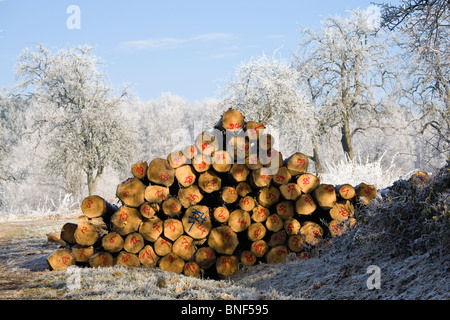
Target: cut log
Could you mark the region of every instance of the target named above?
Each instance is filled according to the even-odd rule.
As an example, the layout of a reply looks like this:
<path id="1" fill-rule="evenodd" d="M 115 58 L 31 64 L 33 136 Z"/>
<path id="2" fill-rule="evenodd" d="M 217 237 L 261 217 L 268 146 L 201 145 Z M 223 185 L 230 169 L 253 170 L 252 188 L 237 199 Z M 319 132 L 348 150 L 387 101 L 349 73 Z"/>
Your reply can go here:
<path id="1" fill-rule="evenodd" d="M 191 262 L 187 262 L 184 267 L 183 273 L 185 276 L 197 278 L 200 276 L 200 268 L 198 264 L 196 262 L 192 261 Z"/>
<path id="2" fill-rule="evenodd" d="M 246 181 L 249 174 L 250 174 L 250 170 L 245 164 L 235 163 L 231 166 L 230 173 L 233 178 L 236 182 L 241 182 Z"/>
<path id="3" fill-rule="evenodd" d="M 97 228 L 90 223 L 89 222 L 88 218 L 87 218 L 83 216 L 78 219 L 77 229 L 75 230 L 74 237 L 76 241 L 76 243 L 81 245 L 84 246 L 90 246 L 95 244 L 99 238 L 100 237 L 100 233 L 99 233 Z"/>
<path id="4" fill-rule="evenodd" d="M 148 268 L 152 268 L 156 267 L 157 263 L 159 260 L 159 256 L 156 255 L 151 245 L 146 245 L 139 253 L 139 258 L 140 262 L 143 266 Z"/>
<path id="5" fill-rule="evenodd" d="M 250 226 L 251 222 L 251 218 L 249 213 L 241 209 L 236 209 L 230 213 L 230 216 L 228 220 L 228 226 L 235 232 L 241 232 L 245 230 Z"/>
<path id="6" fill-rule="evenodd" d="M 78 245 L 74 245 L 70 248 L 76 260 L 76 262 L 80 262 L 83 263 L 88 262 L 90 257 L 94 254 L 94 247 L 92 246 L 83 246 L 76 244 Z"/>
<path id="7" fill-rule="evenodd" d="M 349 218 L 349 216 L 353 215 L 353 213 L 348 205 L 345 203 L 338 202 L 330 209 L 329 213 L 332 219 L 337 221 L 340 222 Z"/>
<path id="8" fill-rule="evenodd" d="M 145 200 L 151 203 L 161 203 L 169 197 L 170 193 L 170 191 L 168 187 L 166 187 L 158 185 L 150 185 L 145 188 Z"/>
<path id="9" fill-rule="evenodd" d="M 285 230 L 284 229 L 277 232 L 276 232 L 271 235 L 268 243 L 270 247 L 276 247 L 276 246 L 285 244 L 287 239 L 287 234 Z"/>
<path id="10" fill-rule="evenodd" d="M 185 213 L 182 219 L 183 226 L 185 233 L 195 239 L 205 239 L 208 235 L 211 230 L 212 225 L 208 207 L 206 206 L 195 205 L 188 208 Z"/>
<path id="11" fill-rule="evenodd" d="M 84 198 L 81 205 L 81 209 L 84 215 L 89 218 L 104 217 L 109 217 L 117 210 L 116 206 L 109 203 L 101 197 L 96 195 L 92 195 Z"/>
<path id="12" fill-rule="evenodd" d="M 95 268 L 102 267 L 112 267 L 114 263 L 114 259 L 110 252 L 98 252 L 91 256 L 89 260 L 89 264 L 90 266 Z"/>
<path id="13" fill-rule="evenodd" d="M 198 181 L 198 185 L 200 189 L 207 193 L 211 193 L 215 191 L 217 191 L 221 189 L 221 178 L 214 172 L 210 170 L 206 171 L 199 175 Z"/>
<path id="14" fill-rule="evenodd" d="M 216 262 L 216 267 L 217 273 L 220 278 L 226 278 L 236 273 L 238 269 L 239 263 L 237 257 L 236 257 L 232 255 L 223 255 L 218 258 Z"/>
<path id="15" fill-rule="evenodd" d="M 318 205 L 322 208 L 326 210 L 328 210 L 332 208 L 336 202 L 337 200 L 336 193 L 333 185 L 327 184 L 321 184 L 316 188 L 314 189 L 313 194 L 315 198 Z"/>
<path id="16" fill-rule="evenodd" d="M 275 141 L 274 137 L 270 134 L 268 133 L 266 133 L 262 135 L 259 140 L 259 146 L 261 150 L 265 151 L 270 150 L 273 146 L 275 142 Z"/>
<path id="17" fill-rule="evenodd" d="M 155 242 L 161 235 L 163 231 L 163 224 L 162 220 L 155 216 L 142 223 L 139 228 L 139 232 L 143 237 L 146 240 L 151 242 Z"/>
<path id="18" fill-rule="evenodd" d="M 416 187 L 422 187 L 426 186 L 431 182 L 431 178 L 426 172 L 422 171 L 418 171 L 411 176 L 411 184 Z"/>
<path id="19" fill-rule="evenodd" d="M 272 264 L 278 264 L 283 262 L 286 260 L 288 252 L 287 248 L 283 245 L 279 245 L 270 249 L 267 253 L 266 256 L 267 263 Z"/>
<path id="20" fill-rule="evenodd" d="M 288 246 L 290 250 L 297 253 L 300 252 L 305 249 L 306 244 L 305 240 L 303 236 L 299 234 L 295 234 L 288 237 Z"/>
<path id="21" fill-rule="evenodd" d="M 227 204 L 235 203 L 237 200 L 238 198 L 237 189 L 231 186 L 226 186 L 222 188 L 221 193 L 221 197 L 224 203 L 229 203 Z"/>
<path id="22" fill-rule="evenodd" d="M 184 231 L 183 225 L 181 221 L 177 219 L 168 219 L 164 221 L 164 236 L 169 239 L 169 240 L 174 241 L 185 232 Z"/>
<path id="23" fill-rule="evenodd" d="M 124 250 L 130 253 L 138 253 L 144 246 L 144 240 L 143 236 L 139 233 L 138 232 L 134 232 L 130 234 L 125 237 L 124 242 Z"/>
<path id="24" fill-rule="evenodd" d="M 230 156 L 234 161 L 236 163 L 241 164 L 245 163 L 245 159 L 247 155 L 248 156 L 250 148 L 250 145 L 247 139 L 243 136 L 232 136 L 227 143 L 227 150 Z"/>
<path id="25" fill-rule="evenodd" d="M 248 227 L 247 234 L 248 239 L 253 242 L 259 240 L 261 240 L 266 234 L 267 229 L 266 228 L 262 223 L 258 222 L 259 223 L 253 223 Z"/>
<path id="26" fill-rule="evenodd" d="M 138 256 L 129 252 L 123 251 L 119 252 L 119 253 L 114 260 L 114 265 L 119 265 L 124 266 L 128 268 L 139 267 L 140 265 L 140 260 Z"/>
<path id="27" fill-rule="evenodd" d="M 142 217 L 138 210 L 134 208 L 123 206 L 121 206 L 114 214 L 111 219 L 111 227 L 112 231 L 116 232 L 122 236 L 129 234 L 138 230 L 140 225 L 142 221 Z"/>
<path id="28" fill-rule="evenodd" d="M 347 226 L 343 221 L 331 220 L 328 227 L 331 235 L 333 237 L 340 236 L 346 231 L 347 227 Z"/>
<path id="29" fill-rule="evenodd" d="M 185 261 L 188 261 L 192 259 L 195 253 L 196 249 L 194 245 L 193 244 L 193 238 L 187 235 L 181 235 L 173 244 L 172 251 Z"/>
<path id="30" fill-rule="evenodd" d="M 145 189 L 146 187 L 142 181 L 137 178 L 133 177 L 125 181 L 118 185 L 116 192 L 116 196 L 120 199 L 122 203 L 130 207 L 139 207 L 145 201 L 144 196 Z"/>
<path id="31" fill-rule="evenodd" d="M 123 251 L 124 244 L 124 240 L 121 235 L 115 232 L 110 232 L 102 238 L 102 247 L 107 251 L 112 253 L 116 253 L 121 251 L 122 249 Z"/>
<path id="32" fill-rule="evenodd" d="M 175 253 L 172 252 L 167 255 L 163 257 L 159 260 L 159 266 L 162 270 L 173 273 L 180 274 L 182 273 L 184 268 L 185 262 L 182 258 L 175 254 Z"/>
<path id="33" fill-rule="evenodd" d="M 204 131 L 197 136 L 195 143 L 195 145 L 200 152 L 204 155 L 210 155 L 215 152 L 213 151 L 219 150 L 219 142 L 214 135 L 206 131 Z"/>
<path id="34" fill-rule="evenodd" d="M 171 241 L 166 238 L 162 236 L 161 235 L 153 244 L 155 253 L 159 256 L 164 256 L 172 252 L 173 244 Z"/>
<path id="35" fill-rule="evenodd" d="M 60 238 L 67 243 L 71 244 L 75 244 L 76 242 L 74 235 L 77 228 L 77 224 L 73 223 L 65 223 L 61 229 Z"/>
<path id="36" fill-rule="evenodd" d="M 297 178 L 297 183 L 301 189 L 302 193 L 307 194 L 312 192 L 320 183 L 320 181 L 318 177 L 310 173 L 306 173 L 301 175 Z"/>
<path id="37" fill-rule="evenodd" d="M 271 207 L 271 206 L 279 201 L 280 196 L 280 192 L 278 188 L 274 186 L 268 186 L 270 187 L 265 187 L 260 190 L 257 200 L 259 204 L 267 208 Z"/>
<path id="38" fill-rule="evenodd" d="M 251 212 L 256 205 L 256 203 L 255 199 L 251 196 L 244 196 L 246 197 L 242 197 L 239 201 L 239 207 L 243 210 L 249 212 Z"/>
<path id="39" fill-rule="evenodd" d="M 280 186 L 279 189 L 281 193 L 282 196 L 287 200 L 296 200 L 301 196 L 302 192 L 299 185 L 296 183 L 288 183 Z"/>
<path id="40" fill-rule="evenodd" d="M 195 261 L 200 267 L 204 269 L 208 269 L 214 265 L 216 261 L 216 258 L 215 251 L 211 248 L 207 246 L 199 248 L 195 254 Z"/>
<path id="41" fill-rule="evenodd" d="M 281 230 L 284 226 L 284 223 L 280 216 L 277 214 L 273 214 L 269 216 L 266 221 L 266 225 L 267 229 L 273 232 L 277 232 Z"/>
<path id="42" fill-rule="evenodd" d="M 186 164 L 187 159 L 181 151 L 177 150 L 172 152 L 168 155 L 167 160 L 168 161 L 170 166 L 175 169 L 180 167 Z"/>
<path id="43" fill-rule="evenodd" d="M 255 264 L 257 260 L 257 259 L 254 253 L 248 250 L 246 250 L 242 252 L 240 258 L 240 262 L 245 266 L 251 266 Z"/>
<path id="44" fill-rule="evenodd" d="M 276 212 L 280 217 L 280 218 L 284 220 L 290 218 L 294 216 L 295 212 L 295 203 L 292 201 L 285 200 L 285 201 L 278 202 L 276 205 Z"/>
<path id="45" fill-rule="evenodd" d="M 221 226 L 211 230 L 211 232 L 208 238 L 208 246 L 217 252 L 221 254 L 231 255 L 234 251 L 239 243 L 236 233 L 228 226 Z"/>
<path id="46" fill-rule="evenodd" d="M 256 257 L 260 258 L 264 256 L 268 250 L 269 248 L 268 244 L 263 240 L 262 239 L 251 243 L 251 251 Z"/>
<path id="47" fill-rule="evenodd" d="M 139 211 L 140 213 L 143 217 L 148 219 L 154 216 L 160 209 L 160 208 L 159 204 L 155 203 L 145 202 L 139 207 Z"/>
<path id="48" fill-rule="evenodd" d="M 220 123 L 216 127 L 219 129 L 223 129 L 227 130 L 231 132 L 236 132 L 242 130 L 244 126 L 244 117 L 240 111 L 236 110 L 231 108 L 224 113 L 223 114 Z"/>
<path id="49" fill-rule="evenodd" d="M 308 194 L 304 194 L 299 197 L 295 203 L 295 209 L 298 215 L 311 215 L 317 208 L 317 206 L 312 197 Z"/>
<path id="50" fill-rule="evenodd" d="M 251 176 L 251 184 L 259 188 L 265 187 L 270 185 L 270 183 L 272 180 L 271 170 L 263 167 L 252 171 Z"/>
<path id="51" fill-rule="evenodd" d="M 273 174 L 273 178 L 272 181 L 277 185 L 281 185 L 289 183 L 291 180 L 292 176 L 287 168 L 288 167 L 283 166 L 279 168 L 276 173 Z"/>
<path id="52" fill-rule="evenodd" d="M 182 207 L 181 203 L 178 198 L 174 197 L 169 197 L 162 203 L 162 207 L 163 211 L 167 216 L 172 217 L 176 217 L 180 214 Z"/>
<path id="53" fill-rule="evenodd" d="M 369 204 L 371 200 L 375 198 L 377 194 L 377 191 L 374 185 L 368 185 L 364 183 L 362 183 L 356 187 L 356 190 L 357 200 L 362 203 L 366 205 L 368 205 Z"/>
<path id="54" fill-rule="evenodd" d="M 252 192 L 252 188 L 251 187 L 248 183 L 243 181 L 244 182 L 240 182 L 236 187 L 236 190 L 239 196 L 244 197 L 248 194 Z"/>
<path id="55" fill-rule="evenodd" d="M 197 154 L 192 161 L 192 165 L 195 171 L 199 172 L 197 173 L 202 173 L 207 171 L 211 168 L 212 160 L 210 156 L 208 155 Z"/>
<path id="56" fill-rule="evenodd" d="M 355 189 L 349 184 L 344 184 L 342 185 L 337 187 L 337 193 L 340 197 L 341 198 L 347 200 L 353 199 L 356 193 Z"/>
<path id="57" fill-rule="evenodd" d="M 226 207 L 222 206 L 214 209 L 213 215 L 216 221 L 217 221 L 220 223 L 225 223 L 228 221 L 230 214 L 229 210 Z"/>
<path id="58" fill-rule="evenodd" d="M 267 208 L 260 205 L 257 205 L 252 211 L 252 215 L 251 217 L 253 221 L 258 222 L 265 222 L 270 213 L 268 209 Z"/>
<path id="59" fill-rule="evenodd" d="M 265 151 L 263 151 L 263 153 L 261 157 L 261 161 L 264 167 L 270 168 L 272 170 L 272 174 L 274 174 L 280 168 L 284 166 L 284 162 L 283 158 L 282 153 L 277 150 L 272 148 L 272 149 Z"/>
<path id="60" fill-rule="evenodd" d="M 74 254 L 70 251 L 66 249 L 58 249 L 50 255 L 47 259 L 48 264 L 52 270 L 58 271 L 67 269 L 70 265 L 75 265 L 76 261 Z"/>
<path id="61" fill-rule="evenodd" d="M 221 173 L 227 172 L 230 170 L 233 163 L 233 160 L 228 152 L 224 150 L 216 150 L 212 155 L 212 166 L 215 171 Z"/>
<path id="62" fill-rule="evenodd" d="M 246 157 L 245 162 L 246 166 L 251 170 L 256 170 L 263 167 L 263 165 L 260 160 L 260 159 L 257 155 L 257 154 L 250 153 L 249 156 Z"/>
<path id="63" fill-rule="evenodd" d="M 140 161 L 137 162 L 131 165 L 131 172 L 134 177 L 141 180 L 145 178 L 147 174 L 148 163 L 145 161 L 146 162 Z"/>
<path id="64" fill-rule="evenodd" d="M 246 133 L 249 139 L 250 140 L 257 141 L 262 135 L 265 128 L 264 124 L 263 124 L 259 122 L 251 121 L 247 121 L 246 124 Z"/>
<path id="65" fill-rule="evenodd" d="M 292 155 L 287 159 L 286 159 L 284 164 L 287 168 L 293 177 L 294 176 L 295 176 L 306 173 L 309 163 L 308 157 L 302 153 L 295 153 Z"/>
<path id="66" fill-rule="evenodd" d="M 161 185 L 169 187 L 174 183 L 175 177 L 175 171 L 166 159 L 156 158 L 150 162 L 147 172 L 147 176 L 149 181 L 155 184 Z"/>
<path id="67" fill-rule="evenodd" d="M 200 202 L 203 198 L 203 195 L 197 185 L 191 185 L 190 187 L 186 188 L 180 188 L 178 192 L 178 199 L 183 207 L 186 208 L 195 205 Z"/>
<path id="68" fill-rule="evenodd" d="M 188 163 L 192 163 L 192 159 L 198 154 L 198 152 L 197 148 L 193 145 L 188 145 L 190 146 L 186 146 L 183 150 L 183 154 L 187 161 L 185 162 Z"/>
<path id="69" fill-rule="evenodd" d="M 300 230 L 301 235 L 302 235 L 306 242 L 307 243 L 311 245 L 317 245 L 322 238 L 323 236 L 323 231 L 322 227 L 318 224 L 314 222 L 309 221 L 305 221 L 307 222 L 304 222 Z"/>
<path id="70" fill-rule="evenodd" d="M 179 184 L 183 187 L 188 187 L 194 184 L 196 180 L 196 175 L 195 175 L 193 167 L 190 165 L 185 165 L 178 167 L 175 171 L 175 175 Z"/>
<path id="71" fill-rule="evenodd" d="M 287 235 L 294 235 L 299 233 L 301 226 L 300 222 L 294 218 L 290 218 L 284 221 L 284 230 L 286 231 Z"/>

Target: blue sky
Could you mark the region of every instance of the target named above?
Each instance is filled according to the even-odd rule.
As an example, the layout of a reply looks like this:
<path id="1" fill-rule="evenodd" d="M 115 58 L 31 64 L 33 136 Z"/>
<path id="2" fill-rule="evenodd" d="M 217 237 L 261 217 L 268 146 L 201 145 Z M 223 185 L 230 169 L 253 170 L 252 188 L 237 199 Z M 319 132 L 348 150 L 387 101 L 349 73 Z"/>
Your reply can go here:
<path id="1" fill-rule="evenodd" d="M 14 67 L 18 55 L 26 48 L 34 48 L 40 43 L 56 49 L 84 44 L 95 46 L 95 52 L 106 64 L 105 72 L 114 87 L 119 88 L 124 84 L 131 84 L 134 92 L 141 100 L 156 99 L 163 92 L 169 91 L 192 102 L 209 97 L 217 97 L 219 81 L 232 76 L 241 61 L 247 61 L 253 56 L 259 56 L 263 53 L 271 54 L 278 49 L 282 58 L 290 58 L 290 53 L 296 49 L 300 27 L 318 28 L 322 17 L 338 14 L 345 15 L 347 10 L 358 8 L 367 9 L 373 0 L 309 0 L 237 1 L 233 0 L 223 1 L 139 1 L 19 0 L 0 0 L 0 80 L 0 88 L 13 86 L 15 82 Z M 66 13 L 69 5 L 77 5 L 80 10 L 80 29 L 69 29 L 66 23 L 73 12 Z"/>

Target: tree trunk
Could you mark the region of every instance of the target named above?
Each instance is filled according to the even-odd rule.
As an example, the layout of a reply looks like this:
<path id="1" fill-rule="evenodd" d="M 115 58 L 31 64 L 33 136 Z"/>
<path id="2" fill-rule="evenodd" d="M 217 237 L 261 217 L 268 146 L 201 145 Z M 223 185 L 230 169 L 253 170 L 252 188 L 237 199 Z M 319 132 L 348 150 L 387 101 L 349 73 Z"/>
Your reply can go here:
<path id="1" fill-rule="evenodd" d="M 351 133 L 349 121 L 346 119 L 344 119 L 343 122 L 341 129 L 342 134 L 341 141 L 342 146 L 343 150 L 349 161 L 353 161 L 354 157 L 353 147 L 352 142 L 352 135 Z"/>

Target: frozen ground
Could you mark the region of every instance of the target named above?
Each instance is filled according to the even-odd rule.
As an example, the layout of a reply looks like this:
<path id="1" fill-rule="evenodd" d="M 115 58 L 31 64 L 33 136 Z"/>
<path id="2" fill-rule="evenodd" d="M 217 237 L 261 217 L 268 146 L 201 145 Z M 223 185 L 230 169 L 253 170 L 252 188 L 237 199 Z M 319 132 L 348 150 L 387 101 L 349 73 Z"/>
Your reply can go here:
<path id="1" fill-rule="evenodd" d="M 0 299 L 188 299 L 437 299 L 449 299 L 448 261 L 443 261 L 428 254 L 414 255 L 407 258 L 391 258 L 379 253 L 376 247 L 341 248 L 337 242 L 330 248 L 325 247 L 321 249 L 310 260 L 301 260 L 292 255 L 285 263 L 277 265 L 264 264 L 241 270 L 230 279 L 220 281 L 190 278 L 180 275 L 171 274 L 160 270 L 139 268 L 128 270 L 121 267 L 98 269 L 73 267 L 66 271 L 47 271 L 46 257 L 56 249 L 57 245 L 46 243 L 46 233 L 58 231 L 67 220 L 65 220 L 20 221 L 3 223 L 0 228 Z M 366 283 L 371 274 L 366 272 L 369 265 L 378 265 L 381 271 L 381 289 L 368 290 Z"/>

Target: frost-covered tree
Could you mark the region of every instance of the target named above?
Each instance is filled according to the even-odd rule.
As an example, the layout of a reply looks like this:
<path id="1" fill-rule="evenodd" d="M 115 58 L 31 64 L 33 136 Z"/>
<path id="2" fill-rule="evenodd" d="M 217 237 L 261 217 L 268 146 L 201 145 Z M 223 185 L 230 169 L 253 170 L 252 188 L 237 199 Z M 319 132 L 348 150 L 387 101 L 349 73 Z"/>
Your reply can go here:
<path id="1" fill-rule="evenodd" d="M 295 63 L 301 76 L 301 81 L 306 85 L 309 96 L 313 102 L 318 116 L 319 131 L 322 135 L 331 133 L 334 128 L 339 128 L 340 143 L 345 154 L 352 162 L 355 153 L 353 140 L 356 134 L 378 125 L 377 120 L 379 113 L 383 112 L 380 98 L 388 87 L 388 82 L 393 76 L 390 70 L 391 61 L 387 49 L 387 39 L 379 33 L 375 33 L 373 20 L 365 10 L 350 11 L 349 17 L 329 17 L 322 19 L 322 30 L 303 29 L 298 50 L 295 55 Z"/>
<path id="2" fill-rule="evenodd" d="M 89 194 L 94 194 L 100 178 L 108 167 L 119 170 L 129 167 L 130 155 L 134 149 L 133 135 L 124 115 L 125 93 L 116 93 L 108 83 L 104 74 L 99 70 L 100 64 L 99 60 L 93 53 L 93 48 L 86 46 L 79 46 L 75 48 L 63 49 L 53 52 L 40 44 L 35 51 L 27 49 L 19 56 L 16 71 L 20 87 L 33 105 L 32 113 L 34 118 L 35 130 L 39 132 L 41 146 L 48 151 L 47 164 L 48 172 L 68 179 L 79 179 L 79 175 L 84 175 Z"/>
<path id="3" fill-rule="evenodd" d="M 405 84 L 403 94 L 408 101 L 404 104 L 410 107 L 417 116 L 417 124 L 420 128 L 423 138 L 432 149 L 438 155 L 449 152 L 450 138 L 450 2 L 446 0 L 405 0 L 399 5 L 383 4 L 383 25 L 389 29 L 399 31 L 403 36 L 399 44 L 403 50 L 405 61 L 404 67 L 408 72 L 406 76 L 407 81 Z"/>

